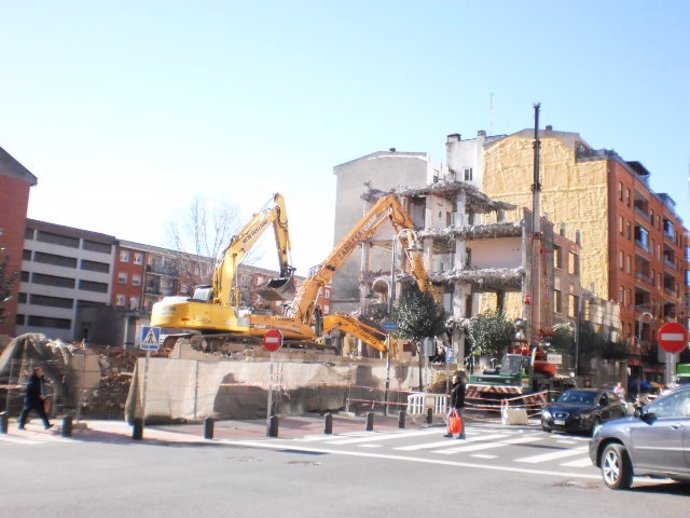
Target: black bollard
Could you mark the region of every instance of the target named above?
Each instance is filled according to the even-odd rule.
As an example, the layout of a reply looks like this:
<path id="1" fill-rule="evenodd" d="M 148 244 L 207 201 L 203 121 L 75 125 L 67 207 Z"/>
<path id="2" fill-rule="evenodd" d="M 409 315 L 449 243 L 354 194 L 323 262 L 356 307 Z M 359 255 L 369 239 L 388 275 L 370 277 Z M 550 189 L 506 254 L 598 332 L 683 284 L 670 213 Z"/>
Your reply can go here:
<path id="1" fill-rule="evenodd" d="M 133 432 L 132 439 L 135 440 L 142 440 L 143 438 L 143 419 L 141 418 L 134 418 L 133 423 Z"/>
<path id="2" fill-rule="evenodd" d="M 0 415 L 0 433 L 3 434 L 7 434 L 8 432 L 8 416 L 7 412 L 1 412 Z"/>
<path id="3" fill-rule="evenodd" d="M 399 414 L 398 424 L 400 429 L 405 429 L 406 412 L 403 408 Z"/>
<path id="4" fill-rule="evenodd" d="M 374 413 L 372 412 L 368 412 L 367 414 L 366 427 L 366 431 L 373 431 L 374 427 Z"/>
<path id="5" fill-rule="evenodd" d="M 213 439 L 214 437 L 214 418 L 210 417 L 206 417 L 204 420 L 204 438 L 207 439 Z"/>
<path id="6" fill-rule="evenodd" d="M 324 434 L 332 434 L 333 424 L 333 416 L 330 412 L 325 415 Z"/>
<path id="7" fill-rule="evenodd" d="M 428 424 L 432 424 L 433 420 L 433 410 L 432 408 L 428 408 L 427 410 L 426 423 Z"/>
<path id="8" fill-rule="evenodd" d="M 73 417 L 71 416 L 64 416 L 62 422 L 62 436 L 68 438 L 72 436 L 73 425 Z"/>
<path id="9" fill-rule="evenodd" d="M 273 415 L 268 419 L 267 434 L 268 437 L 278 437 L 279 429 L 279 420 L 277 415 Z"/>

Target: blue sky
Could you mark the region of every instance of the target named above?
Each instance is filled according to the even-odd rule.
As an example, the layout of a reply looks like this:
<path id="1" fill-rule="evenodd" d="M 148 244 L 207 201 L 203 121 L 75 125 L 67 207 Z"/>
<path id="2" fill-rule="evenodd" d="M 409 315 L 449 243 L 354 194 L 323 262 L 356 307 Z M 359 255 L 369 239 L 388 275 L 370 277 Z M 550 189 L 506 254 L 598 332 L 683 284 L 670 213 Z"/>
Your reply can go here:
<path id="1" fill-rule="evenodd" d="M 690 222 L 688 175 L 690 164 L 690 4 L 687 0 L 543 2 L 387 1 L 311 2 L 151 1 L 0 1 L 0 98 L 3 104 L 0 120 L 0 145 L 40 178 L 30 197 L 29 216 L 149 244 L 166 245 L 166 224 L 196 196 L 237 205 L 246 219 L 277 191 L 286 196 L 293 242 L 293 260 L 302 275 L 331 251 L 335 181 L 333 166 L 378 150 L 425 151 L 443 160 L 446 134 L 511 133 L 533 125 L 532 102 L 542 102 L 541 122 L 560 130 L 578 132 L 592 147 L 615 149 L 625 160 L 639 160 L 652 172 L 651 188 L 671 194 L 686 225 Z M 270 253 L 262 261 L 268 268 L 278 264 Z"/>

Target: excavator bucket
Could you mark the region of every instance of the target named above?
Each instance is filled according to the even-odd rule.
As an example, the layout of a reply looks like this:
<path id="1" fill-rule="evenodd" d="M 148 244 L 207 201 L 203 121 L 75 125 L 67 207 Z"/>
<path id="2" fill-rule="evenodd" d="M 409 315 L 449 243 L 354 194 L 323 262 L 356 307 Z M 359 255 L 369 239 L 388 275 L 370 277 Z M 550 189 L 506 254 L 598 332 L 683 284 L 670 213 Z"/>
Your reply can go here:
<path id="1" fill-rule="evenodd" d="M 265 285 L 257 289 L 257 292 L 263 299 L 271 301 L 276 301 L 292 299 L 295 294 L 295 283 L 293 275 L 288 277 L 281 277 L 272 279 Z"/>

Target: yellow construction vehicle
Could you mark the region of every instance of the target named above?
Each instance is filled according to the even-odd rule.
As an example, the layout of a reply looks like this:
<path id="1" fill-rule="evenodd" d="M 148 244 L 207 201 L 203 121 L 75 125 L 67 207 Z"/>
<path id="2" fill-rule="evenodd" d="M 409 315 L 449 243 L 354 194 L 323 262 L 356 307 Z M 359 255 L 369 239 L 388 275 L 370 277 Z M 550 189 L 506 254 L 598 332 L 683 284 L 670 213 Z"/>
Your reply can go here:
<path id="1" fill-rule="evenodd" d="M 321 317 L 316 305 L 319 290 L 329 284 L 337 271 L 361 243 L 375 235 L 383 223 L 390 221 L 407 254 L 413 274 L 422 289 L 428 289 L 428 276 L 424 266 L 421 247 L 416 244 L 412 220 L 395 194 L 390 193 L 378 200 L 358 223 L 339 243 L 324 262 L 314 267 L 283 315 L 240 314 L 238 290 L 234 284 L 239 264 L 261 233 L 273 222 L 275 228 L 281 266 L 281 278 L 260 290 L 262 297 L 269 299 L 284 298 L 287 282 L 291 282 L 293 270 L 287 263 L 289 245 L 286 214 L 282 197 L 275 195 L 275 206 L 256 215 L 232 241 L 225 252 L 223 262 L 215 269 L 213 286 L 197 288 L 192 299 L 174 297 L 165 299 L 153 306 L 151 324 L 164 328 L 186 329 L 198 333 L 191 339 L 204 349 L 217 349 L 230 342 L 242 342 L 244 338 L 262 337 L 269 328 L 279 329 L 286 340 L 295 344 L 318 345 L 315 340 L 322 334 L 338 328 L 351 333 L 383 353 L 387 350 L 385 332 L 348 314 L 334 314 Z"/>
<path id="2" fill-rule="evenodd" d="M 264 335 L 261 331 L 252 332 L 248 319 L 240 315 L 240 292 L 238 284 L 238 269 L 247 254 L 256 243 L 266 229 L 273 226 L 280 267 L 280 278 L 270 281 L 272 293 L 287 298 L 294 294 L 293 267 L 289 264 L 290 250 L 287 215 L 283 197 L 276 193 L 269 204 L 253 216 L 251 220 L 231 240 L 215 269 L 211 286 L 197 286 L 192 297 L 166 297 L 152 307 L 151 325 L 167 329 L 181 329 L 205 333 L 236 333 L 242 335 Z M 172 335 L 172 339 L 176 340 L 181 335 Z"/>

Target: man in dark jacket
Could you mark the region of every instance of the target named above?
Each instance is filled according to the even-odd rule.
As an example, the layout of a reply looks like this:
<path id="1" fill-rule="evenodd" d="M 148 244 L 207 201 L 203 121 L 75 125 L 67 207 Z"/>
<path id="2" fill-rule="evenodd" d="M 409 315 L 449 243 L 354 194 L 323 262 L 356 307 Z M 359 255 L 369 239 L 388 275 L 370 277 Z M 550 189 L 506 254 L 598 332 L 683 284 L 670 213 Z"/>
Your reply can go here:
<path id="1" fill-rule="evenodd" d="M 40 367 L 35 367 L 27 385 L 25 400 L 25 404 L 19 420 L 19 429 L 25 429 L 26 420 L 30 411 L 35 410 L 43 422 L 45 429 L 49 429 L 53 426 L 49 421 L 44 408 L 46 397 L 44 370 Z"/>
<path id="2" fill-rule="evenodd" d="M 450 390 L 449 407 L 447 417 L 448 428 L 445 437 L 452 437 L 452 433 L 450 431 L 450 418 L 453 414 L 455 410 L 463 420 L 463 428 L 458 438 L 463 439 L 465 438 L 464 427 L 464 417 L 465 395 L 465 383 L 460 375 L 454 375 L 452 379 L 452 386 Z"/>

